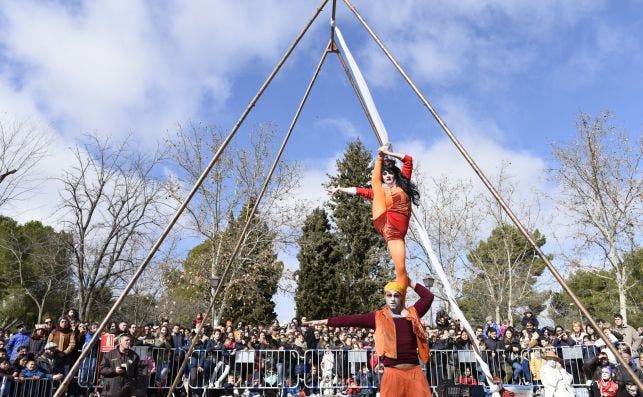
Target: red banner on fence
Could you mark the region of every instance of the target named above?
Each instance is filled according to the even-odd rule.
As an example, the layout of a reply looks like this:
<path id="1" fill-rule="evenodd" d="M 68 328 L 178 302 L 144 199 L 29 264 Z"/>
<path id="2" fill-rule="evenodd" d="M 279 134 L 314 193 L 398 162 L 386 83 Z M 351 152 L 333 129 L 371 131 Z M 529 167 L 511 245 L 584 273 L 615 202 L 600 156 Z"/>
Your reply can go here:
<path id="1" fill-rule="evenodd" d="M 114 343 L 115 341 L 115 336 L 114 334 L 106 333 L 101 336 L 100 347 L 100 352 L 108 352 L 114 349 L 115 347 Z"/>

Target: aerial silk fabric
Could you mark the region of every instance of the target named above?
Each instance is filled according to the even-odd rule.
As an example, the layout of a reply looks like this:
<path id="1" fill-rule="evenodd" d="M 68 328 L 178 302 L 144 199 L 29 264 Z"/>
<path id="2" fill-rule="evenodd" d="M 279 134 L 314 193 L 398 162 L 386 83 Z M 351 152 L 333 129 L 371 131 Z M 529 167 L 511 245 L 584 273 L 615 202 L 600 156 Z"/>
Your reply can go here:
<path id="1" fill-rule="evenodd" d="M 349 49 L 339 28 L 334 25 L 334 31 L 341 50 L 345 57 L 356 84 L 375 127 L 378 136 L 383 145 L 390 143 L 387 131 L 380 117 L 372 97 L 365 80 L 352 54 Z M 413 210 L 412 217 L 413 225 L 423 247 L 429 259 L 431 266 L 443 285 L 445 294 L 456 316 L 469 334 L 473 336 L 475 332 L 459 307 L 455 299 L 455 295 L 452 287 L 432 247 L 425 227 Z M 486 376 L 488 384 L 496 396 L 498 387 L 492 383 L 492 377 L 488 365 L 478 353 L 474 349 L 474 355 L 481 369 Z"/>

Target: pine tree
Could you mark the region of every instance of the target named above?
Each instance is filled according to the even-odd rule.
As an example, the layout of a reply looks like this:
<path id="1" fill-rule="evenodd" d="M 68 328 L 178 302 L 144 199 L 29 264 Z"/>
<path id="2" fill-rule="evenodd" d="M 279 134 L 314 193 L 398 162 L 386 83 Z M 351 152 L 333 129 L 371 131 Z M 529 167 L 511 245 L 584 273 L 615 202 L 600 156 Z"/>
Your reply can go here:
<path id="1" fill-rule="evenodd" d="M 368 312 L 375 309 L 381 305 L 382 286 L 394 276 L 384 240 L 374 231 L 371 218 L 371 202 L 360 197 L 341 194 L 332 196 L 329 206 L 331 210 L 331 219 L 336 227 L 336 237 L 342 257 L 338 270 L 338 277 L 336 314 Z M 329 185 L 338 186 L 370 186 L 372 155 L 359 139 L 348 145 L 343 157 L 337 161 L 337 175 L 329 175 Z"/>
<path id="2" fill-rule="evenodd" d="M 299 270 L 294 274 L 298 279 L 297 289 L 295 294 L 296 312 L 297 317 L 305 316 L 309 318 L 326 318 L 335 314 L 337 309 L 338 287 L 338 274 L 341 257 L 336 238 L 330 231 L 331 227 L 326 211 L 321 208 L 317 208 L 305 219 L 302 231 L 302 235 L 298 240 L 300 250 L 297 256 L 299 263 Z"/>
<path id="3" fill-rule="evenodd" d="M 230 268 L 227 279 L 222 281 L 225 285 L 225 293 L 214 304 L 222 319 L 254 324 L 270 324 L 276 317 L 273 295 L 277 292 L 277 286 L 283 270 L 283 263 L 277 259 L 274 249 L 275 233 L 257 212 L 251 223 L 240 250 Z M 231 213 L 225 230 L 193 248 L 184 262 L 182 270 L 170 269 L 164 275 L 169 294 L 185 302 L 197 312 L 205 310 L 211 299 L 210 280 L 213 260 L 216 275 L 221 276 L 230 259 L 253 202 L 251 200 L 236 218 Z"/>
<path id="4" fill-rule="evenodd" d="M 475 321 L 484 321 L 484 317 L 494 312 L 496 321 L 506 318 L 512 321 L 515 310 L 522 306 L 529 306 L 542 309 L 542 296 L 535 291 L 533 287 L 538 277 L 544 272 L 545 264 L 533 248 L 515 226 L 507 224 L 503 224 L 495 227 L 486 241 L 480 241 L 476 247 L 468 253 L 467 258 L 472 274 L 469 280 L 463 282 L 463 296 L 460 301 L 461 307 L 467 317 Z M 542 247 L 546 241 L 545 236 L 535 229 L 532 236 L 538 247 Z"/>

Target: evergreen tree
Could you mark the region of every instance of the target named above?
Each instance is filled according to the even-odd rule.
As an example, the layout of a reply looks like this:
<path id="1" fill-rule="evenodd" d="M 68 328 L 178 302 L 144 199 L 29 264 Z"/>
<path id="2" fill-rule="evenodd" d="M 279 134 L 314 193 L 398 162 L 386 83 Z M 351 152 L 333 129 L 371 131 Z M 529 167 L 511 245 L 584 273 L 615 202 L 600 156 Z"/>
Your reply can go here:
<path id="1" fill-rule="evenodd" d="M 528 242 L 515 226 L 507 224 L 503 224 L 495 227 L 486 241 L 480 241 L 476 247 L 468 253 L 467 258 L 472 273 L 470 279 L 463 281 L 462 292 L 463 296 L 460 301 L 461 307 L 466 316 L 474 322 L 484 322 L 484 318 L 489 314 L 493 314 L 497 322 L 505 318 L 512 321 L 514 312 L 517 308 L 528 306 L 536 313 L 542 310 L 542 295 L 535 291 L 533 287 L 538 277 L 544 272 L 545 264 Z M 538 247 L 542 247 L 547 240 L 537 229 L 532 236 Z"/>
<path id="2" fill-rule="evenodd" d="M 615 269 L 603 270 L 587 270 L 581 269 L 571 274 L 567 280 L 567 284 L 575 293 L 579 299 L 594 318 L 611 319 L 614 313 L 619 312 L 619 287 L 616 282 Z M 570 325 L 571 321 L 580 319 L 578 309 L 573 305 L 570 297 L 565 292 L 555 292 L 552 297 L 552 318 L 558 323 Z M 637 327 L 643 325 L 643 313 L 640 309 L 640 304 L 643 300 L 643 288 L 628 288 L 627 300 L 628 316 L 628 324 Z M 640 284 L 643 274 L 643 249 L 637 249 L 633 254 L 626 257 L 624 262 L 632 271 L 627 280 L 628 285 Z"/>
<path id="3" fill-rule="evenodd" d="M 272 297 L 277 291 L 277 286 L 283 270 L 283 263 L 278 261 L 274 249 L 275 232 L 271 230 L 267 223 L 259 214 L 255 214 L 235 261 L 231 266 L 226 280 L 222 280 L 225 284 L 225 294 L 214 303 L 220 318 L 254 324 L 269 324 L 276 318 L 275 307 Z M 192 249 L 184 262 L 182 270 L 175 269 L 166 271 L 164 275 L 169 295 L 174 296 L 179 300 L 188 304 L 197 312 L 205 310 L 212 298 L 210 286 L 211 272 L 213 266 L 216 275 L 221 276 L 225 267 L 229 261 L 250 209 L 253 205 L 252 201 L 246 205 L 237 218 L 231 215 L 224 231 L 215 235 L 214 239 L 207 240 Z"/>
<path id="4" fill-rule="evenodd" d="M 337 228 L 335 234 L 342 257 L 341 262 L 337 268 L 337 301 L 335 314 L 358 313 L 371 311 L 381 306 L 382 287 L 393 278 L 392 264 L 390 264 L 385 242 L 374 230 L 371 218 L 371 203 L 361 197 L 342 194 L 332 196 L 329 206 L 331 210 L 331 219 Z M 329 175 L 329 186 L 365 186 L 370 185 L 372 166 L 371 167 L 372 155 L 359 139 L 348 145 L 343 157 L 337 161 L 337 175 Z"/>
<path id="5" fill-rule="evenodd" d="M 326 318 L 333 315 L 340 309 L 337 305 L 339 286 L 338 274 L 341 257 L 336 238 L 330 231 L 331 227 L 326 210 L 317 207 L 305 220 L 302 231 L 302 235 L 298 240 L 300 250 L 297 256 L 299 267 L 295 274 L 298 280 L 295 296 L 296 310 L 297 317 L 305 316 L 309 318 Z"/>
<path id="6" fill-rule="evenodd" d="M 17 319 L 29 322 L 37 322 L 47 313 L 59 313 L 66 303 L 65 298 L 71 298 L 73 290 L 71 276 L 69 244 L 70 236 L 63 232 L 57 232 L 51 227 L 36 221 L 31 221 L 21 225 L 9 217 L 0 216 L 0 317 L 6 321 Z"/>

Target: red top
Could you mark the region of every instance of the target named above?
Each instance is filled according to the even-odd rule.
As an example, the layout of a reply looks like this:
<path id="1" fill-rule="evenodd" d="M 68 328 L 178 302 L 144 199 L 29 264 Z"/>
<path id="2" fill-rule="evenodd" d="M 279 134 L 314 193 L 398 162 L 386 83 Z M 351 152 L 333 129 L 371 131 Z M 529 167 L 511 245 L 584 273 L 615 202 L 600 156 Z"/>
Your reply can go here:
<path id="1" fill-rule="evenodd" d="M 405 318 L 401 317 L 393 317 L 396 333 L 397 359 L 392 359 L 384 356 L 380 358 L 385 367 L 390 367 L 400 364 L 419 364 L 416 336 L 413 331 L 411 322 Z M 335 327 L 348 327 L 352 326 L 375 329 L 375 312 L 371 312 L 366 314 L 340 316 L 328 318 L 328 326 Z M 416 310 L 420 318 L 428 311 L 432 303 L 434 296 L 427 288 L 418 283 L 415 288 L 415 292 L 421 297 L 413 306 Z"/>
<path id="2" fill-rule="evenodd" d="M 411 155 L 405 155 L 403 159 L 402 158 L 403 165 L 401 169 L 401 173 L 405 178 L 410 179 L 412 174 L 413 165 L 413 161 Z M 356 193 L 361 196 L 371 200 L 373 199 L 373 192 L 371 188 L 356 187 Z"/>

